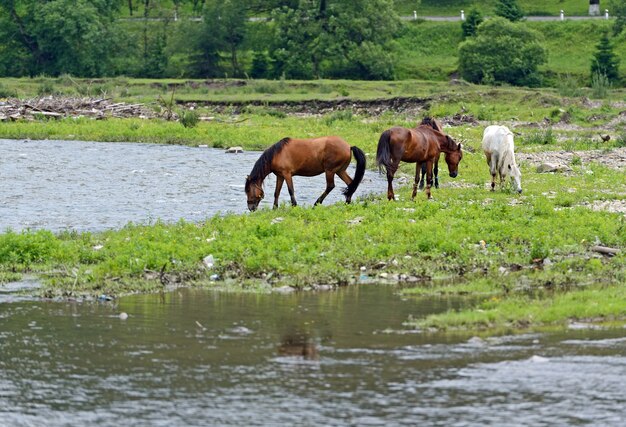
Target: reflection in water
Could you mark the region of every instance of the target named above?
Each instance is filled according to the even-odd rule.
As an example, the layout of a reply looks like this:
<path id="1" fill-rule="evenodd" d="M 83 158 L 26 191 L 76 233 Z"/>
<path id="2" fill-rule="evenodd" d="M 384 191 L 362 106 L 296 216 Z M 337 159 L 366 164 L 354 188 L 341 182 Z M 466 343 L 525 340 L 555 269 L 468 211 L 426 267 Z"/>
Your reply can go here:
<path id="1" fill-rule="evenodd" d="M 317 360 L 319 356 L 316 343 L 307 334 L 295 332 L 290 334 L 283 336 L 280 346 L 278 348 L 278 354 L 281 356 L 286 356 L 301 357 L 307 360 Z"/>
<path id="2" fill-rule="evenodd" d="M 245 213 L 247 209 L 244 187 L 245 178 L 258 158 L 259 152 L 228 154 L 219 149 L 145 144 L 84 142 L 78 141 L 29 141 L 0 139 L 0 172 L 0 231 L 10 227 L 14 230 L 31 229 L 94 231 L 121 227 L 130 222 L 142 224 L 161 220 L 171 222 L 182 218 L 189 221 L 201 221 L 220 212 Z M 305 205 L 313 203 L 325 188 L 325 177 L 321 175 L 316 177 L 294 177 L 298 201 Z M 367 171 L 364 180 L 355 194 L 357 198 L 372 192 L 382 192 L 385 188 L 384 178 L 376 172 Z M 324 204 L 344 201 L 339 186 L 330 194 Z M 276 178 L 271 174 L 266 181 L 266 188 L 274 188 Z M 260 207 L 271 207 L 273 198 L 269 197 Z M 349 169 L 350 176 L 354 175 L 354 162 Z"/>
<path id="3" fill-rule="evenodd" d="M 14 426 L 117 426 L 133 419 L 133 425 L 324 425 L 339 426 L 372 425 L 619 425 L 626 416 L 624 390 L 626 374 L 626 334 L 625 330 L 602 331 L 578 330 L 549 335 L 537 334 L 512 335 L 490 339 L 417 334 L 402 328 L 403 320 L 460 306 L 460 301 L 445 299 L 407 299 L 396 296 L 394 287 L 367 285 L 331 292 L 282 295 L 240 295 L 181 289 L 168 294 L 131 296 L 114 303 L 81 304 L 61 302 L 24 301 L 0 305 L 0 425 Z M 120 312 L 129 313 L 128 320 L 119 319 Z"/>

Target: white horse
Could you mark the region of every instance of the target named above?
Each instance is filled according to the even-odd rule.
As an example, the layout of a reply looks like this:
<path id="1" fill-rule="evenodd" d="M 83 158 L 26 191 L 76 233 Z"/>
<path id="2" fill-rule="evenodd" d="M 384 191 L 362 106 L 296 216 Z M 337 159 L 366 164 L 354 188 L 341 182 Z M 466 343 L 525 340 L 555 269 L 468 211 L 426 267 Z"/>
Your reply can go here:
<path id="1" fill-rule="evenodd" d="M 513 134 L 506 126 L 496 125 L 490 125 L 484 131 L 483 136 L 482 147 L 489 165 L 492 178 L 491 187 L 491 191 L 495 191 L 495 184 L 496 174 L 499 174 L 501 187 L 504 186 L 507 177 L 510 177 L 512 186 L 518 193 L 522 193 L 521 180 L 521 173 L 515 161 L 514 148 L 514 139 Z"/>

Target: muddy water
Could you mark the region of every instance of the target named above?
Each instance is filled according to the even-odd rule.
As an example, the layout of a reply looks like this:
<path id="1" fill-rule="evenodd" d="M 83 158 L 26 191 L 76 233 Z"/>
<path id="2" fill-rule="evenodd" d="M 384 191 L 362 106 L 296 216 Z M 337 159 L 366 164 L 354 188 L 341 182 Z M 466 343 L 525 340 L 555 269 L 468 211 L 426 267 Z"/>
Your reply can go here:
<path id="1" fill-rule="evenodd" d="M 626 340 L 624 331 L 571 330 L 558 334 L 509 335 L 493 339 L 416 334 L 401 325 L 410 316 L 420 316 L 458 306 L 459 300 L 403 299 L 395 287 L 367 285 L 331 292 L 282 295 L 236 295 L 184 289 L 168 294 L 126 297 L 115 303 L 82 303 L 26 301 L 0 305 L 0 426 L 75 426 L 164 425 L 206 426 L 211 425 L 301 425 L 305 426 L 430 425 L 454 426 L 477 425 L 576 425 L 619 426 L 626 417 Z M 125 321 L 118 318 L 121 311 L 130 315 Z"/>
<path id="2" fill-rule="evenodd" d="M 0 231 L 9 228 L 14 230 L 35 229 L 93 231 L 122 227 L 129 222 L 144 224 L 159 220 L 170 222 L 179 220 L 200 221 L 219 212 L 246 212 L 246 199 L 243 190 L 245 178 L 259 156 L 259 152 L 228 154 L 219 149 L 144 144 L 61 141 L 0 140 Z M 309 178 L 295 177 L 294 185 L 299 204 L 312 204 L 325 189 L 325 180 L 323 176 Z M 367 171 L 363 183 L 355 194 L 356 198 L 371 192 L 382 192 L 386 190 L 385 181 L 378 173 Z M 271 207 L 275 181 L 273 173 L 266 181 L 267 199 L 262 202 L 262 207 Z M 343 200 L 340 190 L 345 186 L 338 178 L 335 189 L 324 202 L 333 203 Z M 281 201 L 289 201 L 286 185 L 282 193 Z M 354 161 L 348 173 L 354 175 Z"/>

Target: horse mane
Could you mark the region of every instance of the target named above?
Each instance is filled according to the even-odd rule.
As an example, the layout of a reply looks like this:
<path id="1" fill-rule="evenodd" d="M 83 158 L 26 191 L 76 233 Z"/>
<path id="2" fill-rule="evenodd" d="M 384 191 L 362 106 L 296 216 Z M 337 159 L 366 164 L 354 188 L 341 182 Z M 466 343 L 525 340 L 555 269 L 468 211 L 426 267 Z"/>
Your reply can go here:
<path id="1" fill-rule="evenodd" d="M 422 120 L 418 126 L 425 126 L 432 127 L 433 129 L 443 133 L 443 129 L 441 125 L 435 118 L 429 116 L 425 116 Z"/>
<path id="2" fill-rule="evenodd" d="M 444 141 L 440 146 L 442 149 L 442 151 L 455 151 L 459 149 L 460 144 L 453 140 L 449 135 L 445 134 L 443 134 L 443 141 Z M 445 148 L 448 150 L 443 150 L 443 148 Z"/>
<path id="3" fill-rule="evenodd" d="M 250 174 L 246 180 L 245 189 L 247 191 L 249 190 L 250 184 L 262 181 L 271 171 L 271 164 L 274 157 L 281 152 L 285 145 L 289 142 L 291 138 L 285 137 L 265 150 L 257 161 L 256 161 Z"/>

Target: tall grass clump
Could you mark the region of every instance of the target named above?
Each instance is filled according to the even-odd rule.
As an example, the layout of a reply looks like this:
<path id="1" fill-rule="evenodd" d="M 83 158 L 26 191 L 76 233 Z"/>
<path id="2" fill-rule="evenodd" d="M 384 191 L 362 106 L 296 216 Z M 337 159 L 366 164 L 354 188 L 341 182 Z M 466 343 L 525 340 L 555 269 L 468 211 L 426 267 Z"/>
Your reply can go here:
<path id="1" fill-rule="evenodd" d="M 4 84 L 0 82 L 0 98 L 13 98 L 17 97 L 17 91 L 14 89 L 9 88 L 4 85 Z"/>
<path id="2" fill-rule="evenodd" d="M 592 76 L 592 97 L 597 98 L 603 99 L 607 97 L 610 89 L 611 88 L 611 84 L 608 77 L 604 74 L 600 72 L 595 72 Z"/>
<path id="3" fill-rule="evenodd" d="M 554 134 L 551 126 L 544 129 L 539 129 L 529 132 L 522 140 L 524 144 L 544 145 L 552 145 L 556 143 L 556 138 Z"/>
<path id="4" fill-rule="evenodd" d="M 580 83 L 576 77 L 567 74 L 567 75 L 558 80 L 557 88 L 559 95 L 566 97 L 577 97 L 582 96 L 583 93 L 581 88 Z"/>
<path id="5" fill-rule="evenodd" d="M 336 121 L 353 121 L 354 117 L 352 110 L 340 110 L 332 113 L 324 118 L 324 124 L 329 125 Z"/>
<path id="6" fill-rule="evenodd" d="M 180 119 L 181 124 L 186 128 L 192 128 L 196 126 L 199 122 L 200 121 L 200 117 L 197 111 L 193 110 L 186 110 L 181 114 Z"/>

